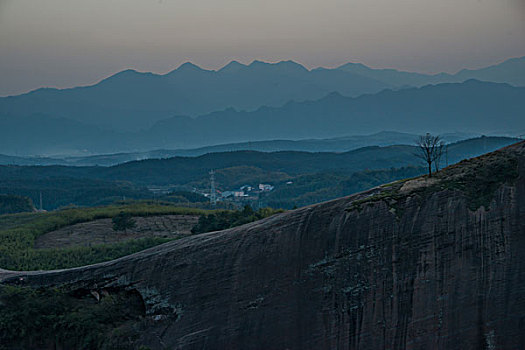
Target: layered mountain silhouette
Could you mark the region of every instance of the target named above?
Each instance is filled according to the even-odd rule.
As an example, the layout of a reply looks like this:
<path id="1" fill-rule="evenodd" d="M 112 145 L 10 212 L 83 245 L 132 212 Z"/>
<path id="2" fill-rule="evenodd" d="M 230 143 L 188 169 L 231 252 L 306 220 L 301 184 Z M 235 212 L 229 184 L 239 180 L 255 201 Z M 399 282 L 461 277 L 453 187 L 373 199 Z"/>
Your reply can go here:
<path id="1" fill-rule="evenodd" d="M 376 94 L 364 95 L 354 98 L 335 93 L 314 101 L 290 102 L 280 107 L 262 107 L 254 111 L 238 111 L 232 108 L 200 116 L 195 118 L 180 116 L 161 120 L 148 129 L 135 132 L 118 132 L 105 130 L 73 121 L 66 121 L 42 114 L 35 114 L 28 116 L 0 116 L 0 148 L 4 154 L 56 154 L 58 149 L 67 150 L 69 154 L 77 152 L 99 153 L 139 151 L 144 150 L 189 148 L 248 141 L 284 139 L 290 140 L 339 137 L 349 135 L 370 134 L 384 130 L 399 131 L 418 134 L 426 132 L 441 133 L 452 131 L 483 134 L 525 134 L 525 119 L 522 114 L 525 107 L 525 88 L 503 84 L 470 80 L 463 83 L 449 83 L 397 90 L 386 90 Z"/>
<path id="2" fill-rule="evenodd" d="M 136 160 L 171 158 L 176 156 L 191 157 L 200 156 L 208 153 L 229 152 L 246 150 L 266 152 L 289 151 L 322 152 L 345 152 L 356 149 L 369 146 L 413 145 L 418 135 L 406 133 L 383 131 L 369 135 L 356 135 L 326 139 L 282 140 L 273 140 L 224 144 L 188 149 L 159 149 L 147 151 L 135 152 L 105 153 L 105 154 L 68 156 L 59 154 L 55 157 L 31 156 L 13 156 L 0 154 L 0 165 L 61 165 L 84 166 L 94 165 L 103 166 L 109 166 Z M 472 138 L 478 135 L 466 133 L 450 133 L 441 135 L 443 141 L 450 143 Z M 502 138 L 505 139 L 516 140 L 512 138 Z"/>
<path id="3" fill-rule="evenodd" d="M 193 119 L 186 117 L 176 117 L 159 122 L 143 135 L 156 135 L 156 142 L 162 142 L 167 146 L 179 143 L 189 145 L 204 144 L 210 140 L 220 143 L 248 140 L 257 140 L 281 138 L 301 139 L 308 138 L 324 138 L 354 134 L 363 134 L 387 130 L 417 133 L 428 131 L 439 133 L 451 130 L 486 133 L 525 129 L 525 119 L 521 116 L 525 105 L 525 88 L 518 88 L 505 84 L 490 83 L 470 80 L 463 83 L 444 84 L 399 90 L 387 90 L 377 94 L 352 98 L 333 93 L 317 101 L 291 102 L 279 108 L 262 107 L 252 112 L 244 112 L 231 109 L 206 115 Z"/>
<path id="4" fill-rule="evenodd" d="M 194 116 L 231 107 L 242 110 L 252 110 L 263 105 L 279 106 L 291 100 L 301 100 L 318 99 L 333 91 L 350 96 L 376 92 L 391 86 L 376 80 L 351 73 L 337 70 L 311 71 L 294 62 L 288 61 L 272 64 L 255 61 L 248 66 L 233 62 L 218 71 L 204 70 L 190 63 L 186 63 L 170 73 L 163 75 L 126 70 L 116 74 L 92 86 L 60 90 L 56 89 L 41 89 L 19 96 L 0 98 L 0 112 L 5 114 L 22 115 L 41 113 L 68 118 L 87 123 L 117 130 L 134 130 L 151 126 L 155 121 L 176 115 Z"/>
<path id="5" fill-rule="evenodd" d="M 348 63 L 341 66 L 338 69 L 373 79 L 395 86 L 423 86 L 429 84 L 435 84 L 449 82 L 462 82 L 470 79 L 506 83 L 516 86 L 525 86 L 525 57 L 520 57 L 507 60 L 502 63 L 476 70 L 464 69 L 454 74 L 441 73 L 433 75 L 410 72 L 401 71 L 393 69 L 374 69 L 359 63 Z"/>
<path id="6" fill-rule="evenodd" d="M 418 86 L 448 82 L 461 82 L 471 79 L 508 83 L 517 86 L 525 86 L 525 58 L 515 58 L 497 65 L 477 70 L 463 70 L 453 75 L 448 74 L 428 75 L 391 70 L 373 69 L 360 64 L 348 64 L 335 69 L 317 69 L 309 70 L 296 62 L 284 61 L 274 64 L 255 61 L 248 65 L 234 61 L 217 71 L 203 69 L 191 63 L 186 63 L 169 73 L 162 75 L 126 70 L 118 73 L 91 86 L 62 89 L 43 88 L 21 95 L 0 98 L 0 115 L 19 116 L 28 116 L 36 113 L 49 115 L 55 118 L 65 118 L 107 129 L 126 131 L 134 131 L 151 127 L 157 121 L 175 116 L 197 116 L 228 108 L 251 111 L 263 106 L 278 107 L 290 101 L 317 100 L 332 92 L 351 97 L 409 86 Z"/>

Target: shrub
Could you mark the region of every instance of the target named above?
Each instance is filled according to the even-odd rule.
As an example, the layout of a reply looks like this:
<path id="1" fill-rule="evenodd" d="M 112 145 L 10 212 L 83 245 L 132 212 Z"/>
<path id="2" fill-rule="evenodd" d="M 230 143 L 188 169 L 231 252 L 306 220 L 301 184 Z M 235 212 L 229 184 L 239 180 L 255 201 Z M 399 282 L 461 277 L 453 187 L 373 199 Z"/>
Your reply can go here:
<path id="1" fill-rule="evenodd" d="M 118 215 L 114 216 L 112 220 L 113 226 L 113 230 L 118 231 L 127 231 L 127 229 L 131 229 L 135 227 L 136 226 L 136 222 L 133 218 L 131 214 L 121 211 Z"/>

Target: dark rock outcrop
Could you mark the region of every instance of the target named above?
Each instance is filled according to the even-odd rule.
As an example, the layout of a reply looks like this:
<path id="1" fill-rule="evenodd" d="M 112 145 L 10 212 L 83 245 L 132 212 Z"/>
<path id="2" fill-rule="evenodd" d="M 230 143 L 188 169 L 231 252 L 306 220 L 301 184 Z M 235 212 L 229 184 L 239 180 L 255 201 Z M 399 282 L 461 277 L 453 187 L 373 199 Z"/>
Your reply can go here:
<path id="1" fill-rule="evenodd" d="M 421 178 L 387 185 L 359 194 L 281 214 L 237 228 L 189 237 L 110 262 L 74 269 L 44 272 L 0 272 L 0 283 L 20 286 L 99 290 L 115 288 L 138 291 L 144 300 L 143 330 L 135 343 L 155 349 L 474 349 L 525 349 L 525 143 L 521 142 L 496 152 L 449 167 L 432 179 Z"/>

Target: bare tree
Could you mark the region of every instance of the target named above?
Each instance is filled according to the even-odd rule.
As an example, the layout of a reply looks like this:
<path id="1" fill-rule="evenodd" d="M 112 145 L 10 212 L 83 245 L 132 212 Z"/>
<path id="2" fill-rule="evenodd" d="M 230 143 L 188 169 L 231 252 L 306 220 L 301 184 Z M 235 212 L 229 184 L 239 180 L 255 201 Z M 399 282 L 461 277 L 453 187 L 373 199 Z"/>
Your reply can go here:
<path id="1" fill-rule="evenodd" d="M 439 141 L 435 149 L 434 160 L 434 164 L 435 172 L 437 173 L 439 170 L 441 159 L 441 158 L 446 147 L 443 141 L 439 140 Z"/>
<path id="2" fill-rule="evenodd" d="M 416 142 L 418 147 L 418 151 L 415 155 L 423 160 L 427 163 L 428 167 L 429 177 L 433 176 L 432 175 L 432 164 L 434 163 L 435 168 L 437 173 L 439 169 L 439 164 L 443 151 L 444 144 L 439 136 L 434 136 L 428 133 L 426 135 L 420 136 Z"/>

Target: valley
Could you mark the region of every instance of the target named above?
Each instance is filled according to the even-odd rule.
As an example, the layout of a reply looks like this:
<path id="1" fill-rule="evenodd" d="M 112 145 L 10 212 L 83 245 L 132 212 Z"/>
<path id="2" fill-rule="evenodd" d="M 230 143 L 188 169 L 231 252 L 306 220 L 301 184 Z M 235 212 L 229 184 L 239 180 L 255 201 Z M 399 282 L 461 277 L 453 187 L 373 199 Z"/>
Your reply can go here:
<path id="1" fill-rule="evenodd" d="M 189 199 L 169 194 L 173 191 L 179 191 L 210 195 L 210 170 L 215 170 L 216 188 L 220 193 L 238 191 L 246 185 L 256 188 L 261 184 L 268 184 L 274 187 L 272 191 L 263 193 L 263 197 L 254 196 L 252 202 L 224 203 L 226 209 L 230 203 L 241 207 L 246 203 L 258 208 L 267 206 L 287 209 L 312 204 L 357 192 L 388 182 L 424 174 L 424 164 L 415 156 L 416 147 L 412 145 L 395 145 L 382 147 L 374 146 L 361 148 L 346 152 L 309 152 L 287 151 L 272 152 L 240 151 L 211 153 L 194 157 L 176 157 L 128 162 L 108 167 L 92 166 L 64 166 L 60 165 L 38 166 L 0 166 L 0 192 L 29 197 L 38 206 L 42 193 L 43 209 L 50 210 L 70 205 L 79 206 L 105 205 L 124 200 L 158 200 L 183 205 L 207 208 L 208 199 L 202 196 Z M 516 138 L 500 137 L 481 137 L 450 143 L 442 160 L 442 167 L 517 142 Z M 159 194 L 149 191 L 155 188 L 163 189 Z"/>

